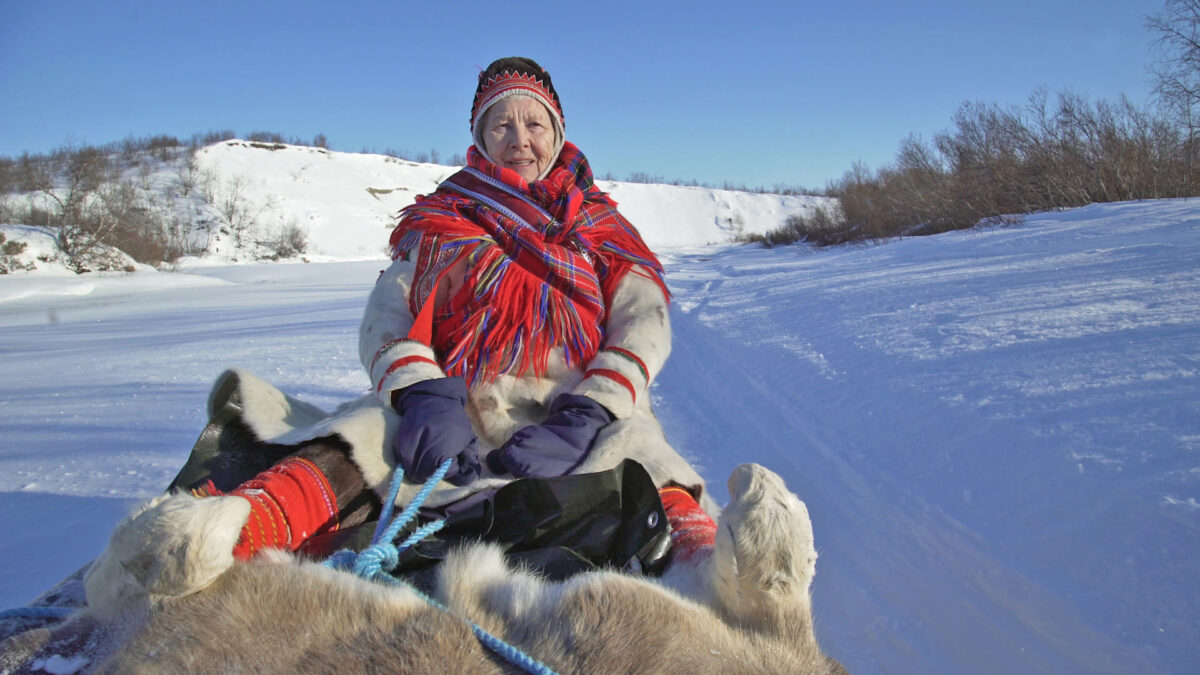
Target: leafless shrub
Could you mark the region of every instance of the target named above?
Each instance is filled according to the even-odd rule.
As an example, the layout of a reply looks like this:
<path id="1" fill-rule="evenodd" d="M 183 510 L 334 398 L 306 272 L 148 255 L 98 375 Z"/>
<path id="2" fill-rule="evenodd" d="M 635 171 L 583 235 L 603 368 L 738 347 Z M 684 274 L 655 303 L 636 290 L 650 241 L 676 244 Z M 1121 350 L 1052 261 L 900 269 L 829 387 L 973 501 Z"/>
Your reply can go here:
<path id="1" fill-rule="evenodd" d="M 307 236 L 307 231 L 294 222 L 290 222 L 277 230 L 272 236 L 265 240 L 256 243 L 261 253 L 257 256 L 261 259 L 276 260 L 297 257 L 305 253 L 308 245 Z"/>
<path id="2" fill-rule="evenodd" d="M 0 195 L 10 194 L 17 191 L 18 187 L 18 171 L 16 163 L 13 159 L 6 157 L 0 157 Z"/>
<path id="3" fill-rule="evenodd" d="M 1183 169 L 1189 147 L 1184 134 L 1167 119 L 1127 100 L 1091 102 L 1073 93 L 1061 93 L 1052 104 L 1044 91 L 1037 91 L 1023 109 L 975 102 L 962 105 L 954 116 L 952 128 L 936 134 L 930 144 L 912 136 L 902 142 L 894 162 L 874 172 L 860 163 L 828 187 L 827 194 L 841 199 L 847 240 L 936 233 L 1002 221 L 1004 216 L 1101 202 L 1191 196 L 1200 189 Z"/>
<path id="4" fill-rule="evenodd" d="M 737 241 L 748 243 L 758 243 L 768 248 L 800 242 L 806 242 L 818 246 L 827 246 L 846 242 L 843 222 L 838 212 L 817 207 L 811 214 L 793 214 L 788 216 L 782 226 L 762 234 L 745 234 L 737 236 Z"/>
<path id="5" fill-rule="evenodd" d="M 275 132 L 257 131 L 252 131 L 246 136 L 245 140 L 253 142 L 266 143 L 275 143 L 284 144 L 287 142 L 283 135 Z"/>
<path id="6" fill-rule="evenodd" d="M 210 223 L 199 218 L 194 214 L 188 214 L 175 211 L 167 216 L 163 221 L 163 235 L 165 242 L 164 262 L 173 263 L 182 257 L 203 255 L 210 243 L 211 232 Z"/>
<path id="7" fill-rule="evenodd" d="M 20 256 L 25 250 L 27 246 L 24 242 L 8 241 L 4 233 L 0 231 L 0 274 L 7 274 L 13 271 L 22 271 L 35 269 L 35 265 L 31 262 L 22 262 Z"/>
<path id="8" fill-rule="evenodd" d="M 167 233 L 164 226 L 166 206 L 156 199 L 134 191 L 124 194 L 128 200 L 110 236 L 105 239 L 105 243 L 115 247 L 139 262 L 157 264 L 173 261 L 168 245 Z"/>
<path id="9" fill-rule="evenodd" d="M 154 157 L 160 161 L 165 162 L 173 160 L 176 156 L 176 154 L 184 145 L 180 140 L 172 136 L 162 134 L 152 136 L 147 139 L 147 149 Z"/>
<path id="10" fill-rule="evenodd" d="M 47 161 L 25 156 L 22 162 L 24 188 L 30 192 L 36 192 L 49 207 L 50 225 L 58 228 L 57 239 L 70 267 L 78 272 L 93 269 L 111 269 L 118 262 L 104 244 L 132 206 L 137 191 L 129 182 L 117 180 L 111 159 L 99 149 L 91 146 L 77 147 L 69 145 L 56 151 Z"/>
<path id="11" fill-rule="evenodd" d="M 274 206 L 270 199 L 256 204 L 249 196 L 250 179 L 242 175 L 235 175 L 230 177 L 222 184 L 213 183 L 204 196 L 215 210 L 220 222 L 220 231 L 231 237 L 234 249 L 251 252 L 260 240 L 261 217 Z"/>
<path id="12" fill-rule="evenodd" d="M 646 184 L 664 184 L 666 181 L 664 177 L 660 175 L 653 175 L 643 172 L 632 172 L 626 178 L 626 182 Z"/>
<path id="13" fill-rule="evenodd" d="M 191 146 L 192 144 L 193 149 L 210 145 L 237 138 L 236 132 L 232 130 L 214 130 L 208 132 L 193 134 Z"/>
<path id="14" fill-rule="evenodd" d="M 202 180 L 201 171 L 198 166 L 195 150 L 191 150 L 184 155 L 183 161 L 179 163 L 176 169 L 173 191 L 178 197 L 186 198 L 195 190 Z"/>

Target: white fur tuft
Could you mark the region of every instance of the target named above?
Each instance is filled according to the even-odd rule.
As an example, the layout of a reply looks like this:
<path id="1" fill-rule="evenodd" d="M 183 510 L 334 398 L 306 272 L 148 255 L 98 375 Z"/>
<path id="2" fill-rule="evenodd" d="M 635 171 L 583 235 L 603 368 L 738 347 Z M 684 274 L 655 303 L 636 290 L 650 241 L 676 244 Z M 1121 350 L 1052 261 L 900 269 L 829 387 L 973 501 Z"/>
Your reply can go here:
<path id="1" fill-rule="evenodd" d="M 113 613 L 132 602 L 144 601 L 152 595 L 179 597 L 204 589 L 231 567 L 234 561 L 232 551 L 250 512 L 250 502 L 239 497 L 215 497 L 197 498 L 185 492 L 155 498 L 137 510 L 116 527 L 106 548 L 84 578 L 89 606 L 101 613 Z"/>
<path id="2" fill-rule="evenodd" d="M 735 468 L 728 481 L 731 501 L 722 514 L 709 570 L 716 602 L 738 619 L 754 623 L 766 622 L 781 607 L 810 607 L 809 590 L 815 572 L 816 554 L 811 523 L 805 504 L 789 491 L 778 475 L 756 464 L 744 464 Z"/>

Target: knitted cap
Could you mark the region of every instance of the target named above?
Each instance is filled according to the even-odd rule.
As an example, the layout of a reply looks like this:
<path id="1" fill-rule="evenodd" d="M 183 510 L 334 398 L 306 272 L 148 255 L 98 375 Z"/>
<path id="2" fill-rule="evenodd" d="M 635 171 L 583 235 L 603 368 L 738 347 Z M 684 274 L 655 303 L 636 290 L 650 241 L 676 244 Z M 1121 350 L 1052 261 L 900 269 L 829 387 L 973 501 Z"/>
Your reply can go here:
<path id="1" fill-rule="evenodd" d="M 531 59 L 520 57 L 506 57 L 495 61 L 480 73 L 471 113 L 470 122 L 474 143 L 481 150 L 486 150 L 480 134 L 482 130 L 477 125 L 491 106 L 507 97 L 517 95 L 529 96 L 541 102 L 549 113 L 555 128 L 557 139 L 556 146 L 560 149 L 565 136 L 565 124 L 561 103 L 552 83 L 549 73 Z"/>

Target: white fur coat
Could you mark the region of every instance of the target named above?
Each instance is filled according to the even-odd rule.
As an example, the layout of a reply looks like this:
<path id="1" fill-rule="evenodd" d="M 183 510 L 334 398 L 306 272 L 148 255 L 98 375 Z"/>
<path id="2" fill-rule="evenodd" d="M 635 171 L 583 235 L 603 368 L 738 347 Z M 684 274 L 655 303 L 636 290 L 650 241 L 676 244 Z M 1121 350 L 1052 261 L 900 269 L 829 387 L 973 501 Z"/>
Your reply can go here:
<path id="1" fill-rule="evenodd" d="M 543 421 L 552 398 L 563 392 L 582 393 L 602 403 L 617 419 L 601 431 L 588 458 L 574 472 L 589 473 L 611 469 L 628 457 L 642 463 L 657 486 L 674 482 L 700 492 L 702 508 L 714 516 L 719 509 L 703 489 L 703 480 L 669 443 L 652 411 L 648 389 L 670 352 L 670 329 L 667 303 L 656 283 L 639 273 L 630 273 L 621 281 L 609 302 L 605 345 L 637 354 L 646 373 L 628 359 L 601 351 L 585 369 L 567 367 L 560 353 L 551 354 L 548 372 L 542 377 L 505 375 L 471 389 L 467 411 L 480 441 L 480 461 L 485 473 L 478 482 L 464 488 L 442 483 L 428 502 L 432 506 L 459 499 L 478 489 L 500 485 L 512 479 L 488 473 L 484 456 L 520 428 Z M 260 378 L 240 369 L 225 372 L 214 385 L 209 401 L 210 415 L 220 408 L 231 391 L 238 391 L 244 411 L 243 419 L 260 440 L 288 445 L 336 433 L 353 446 L 352 458 L 376 493 L 385 497 L 394 465 L 390 441 L 399 419 L 390 405 L 392 391 L 425 379 L 446 376 L 438 366 L 420 360 L 396 369 L 389 366 L 412 356 L 435 356 L 429 346 L 396 339 L 406 335 L 414 322 L 407 300 L 413 265 L 399 260 L 381 275 L 369 299 L 360 328 L 360 356 L 371 377 L 374 391 L 328 413 L 286 394 Z M 592 369 L 617 371 L 634 384 L 633 392 L 607 378 L 583 376 Z M 419 487 L 411 484 L 399 496 L 405 503 Z"/>

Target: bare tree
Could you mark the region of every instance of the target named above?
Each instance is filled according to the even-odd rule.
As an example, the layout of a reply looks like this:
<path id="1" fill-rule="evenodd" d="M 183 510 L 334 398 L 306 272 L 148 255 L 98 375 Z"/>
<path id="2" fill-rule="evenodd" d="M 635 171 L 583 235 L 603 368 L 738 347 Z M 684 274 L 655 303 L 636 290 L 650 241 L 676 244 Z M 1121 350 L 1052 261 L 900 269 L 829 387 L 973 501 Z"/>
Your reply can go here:
<path id="1" fill-rule="evenodd" d="M 242 248 L 248 240 L 251 233 L 258 225 L 257 219 L 261 210 L 251 205 L 246 195 L 249 181 L 244 175 L 234 175 L 227 180 L 217 199 L 216 206 L 220 215 L 233 238 L 235 248 Z"/>
<path id="2" fill-rule="evenodd" d="M 1195 172 L 1200 142 L 1200 66 L 1200 0 L 1167 0 L 1161 13 L 1146 18 L 1146 28 L 1156 35 L 1154 44 L 1159 59 L 1150 69 L 1154 84 L 1154 91 L 1160 103 L 1186 132 L 1185 149 L 1185 168 L 1190 186 Z"/>
<path id="3" fill-rule="evenodd" d="M 51 208 L 52 217 L 51 224 L 57 227 L 58 244 L 67 258 L 67 265 L 78 272 L 94 269 L 112 269 L 117 263 L 104 244 L 126 218 L 137 203 L 137 190 L 130 182 L 117 180 L 110 158 L 98 148 L 87 146 L 78 149 L 70 144 L 54 153 L 50 161 L 29 161 L 25 163 L 23 181 L 29 191 L 38 193 Z"/>
<path id="4" fill-rule="evenodd" d="M 258 204 L 249 195 L 250 179 L 243 175 L 232 175 L 221 185 L 212 184 L 201 191 L 203 197 L 214 209 L 220 221 L 220 230 L 231 237 L 234 249 L 253 254 L 261 238 L 262 217 L 267 212 L 274 208 L 274 201 L 269 198 Z"/>

